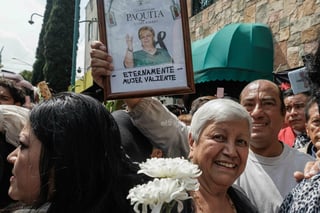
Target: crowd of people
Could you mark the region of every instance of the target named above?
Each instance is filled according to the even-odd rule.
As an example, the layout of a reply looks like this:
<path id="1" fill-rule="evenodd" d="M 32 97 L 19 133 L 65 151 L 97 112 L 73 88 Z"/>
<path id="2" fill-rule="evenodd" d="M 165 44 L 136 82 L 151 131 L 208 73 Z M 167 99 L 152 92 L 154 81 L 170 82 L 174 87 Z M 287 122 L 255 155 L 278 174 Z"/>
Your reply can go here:
<path id="1" fill-rule="evenodd" d="M 315 157 L 309 155 L 294 147 L 292 140 L 291 145 L 279 140 L 280 134 L 280 130 L 290 125 L 294 126 L 297 120 L 296 115 L 291 119 L 289 114 L 297 108 L 300 110 L 306 105 L 308 95 L 302 104 L 300 102 L 292 104 L 292 101 L 286 101 L 279 87 L 274 83 L 268 80 L 261 80 L 252 81 L 243 89 L 239 98 L 239 102 L 249 113 L 252 120 L 252 127 L 250 131 L 248 158 L 246 161 L 246 166 L 233 183 L 243 190 L 251 203 L 256 207 L 259 212 L 278 212 L 283 201 L 286 197 L 297 185 L 297 181 L 304 177 L 310 177 L 314 171 L 304 174 L 298 171 L 308 171 L 309 166 L 313 165 L 313 169 L 318 170 L 314 163 L 307 163 L 316 161 Z M 181 122 L 174 114 L 169 112 L 160 102 L 152 98 L 137 98 L 126 100 L 128 107 L 128 112 L 134 125 L 156 146 L 160 147 L 167 157 L 174 157 L 178 156 L 191 157 L 192 150 L 192 146 L 186 146 L 186 142 L 190 140 L 190 127 Z M 103 77 L 110 74 L 113 68 L 112 61 L 112 57 L 105 52 L 105 48 L 102 43 L 98 42 L 93 44 L 92 59 L 93 76 L 97 84 L 103 86 L 102 81 Z M 232 162 L 235 157 L 225 151 L 225 156 L 231 159 L 221 163 L 213 158 L 206 162 L 214 162 L 222 168 L 228 170 L 234 170 L 236 166 Z M 205 198 L 197 196 L 197 202 L 194 202 L 194 210 L 189 212 L 200 212 L 207 204 Z M 206 116 L 202 119 L 206 119 L 208 127 L 210 124 L 210 116 Z M 210 137 L 214 139 L 215 132 L 212 127 Z M 215 204 L 208 209 L 218 208 L 219 203 L 215 202 Z M 213 177 L 209 183 L 214 186 L 215 181 Z M 241 213 L 241 208 L 237 207 L 236 211 Z M 303 133 L 307 131 L 302 128 L 299 131 Z M 215 97 L 206 101 L 209 103 Z M 211 176 L 203 172 L 204 176 Z M 199 109 L 205 106 L 200 104 Z M 198 109 L 192 109 L 196 113 Z M 192 116 L 191 124 L 194 121 Z M 166 123 L 169 119 L 171 123 Z M 206 152 L 202 150 L 202 155 Z"/>
<path id="2" fill-rule="evenodd" d="M 313 91 L 295 94 L 290 89 L 284 92 L 272 81 L 260 79 L 248 83 L 241 92 L 238 100 L 227 98 L 219 98 L 215 95 L 200 97 L 194 101 L 184 120 L 154 97 L 134 98 L 124 100 L 127 108 L 110 113 L 102 103 L 89 95 L 66 92 L 55 94 L 32 106 L 25 106 L 25 95 L 21 89 L 9 81 L 0 79 L 0 197 L 0 212 L 135 212 L 127 197 L 129 189 L 139 184 L 148 182 L 151 178 L 138 173 L 140 163 L 148 158 L 159 157 L 173 158 L 182 157 L 199 166 L 202 172 L 198 179 L 200 185 L 199 190 L 189 192 L 190 199 L 184 202 L 182 213 L 237 212 L 320 212 L 320 178 L 317 158 L 320 157 L 320 142 L 319 88 L 310 81 Z M 95 82 L 103 88 L 106 76 L 110 76 L 113 70 L 112 57 L 106 52 L 106 48 L 101 42 L 97 41 L 92 44 L 91 59 L 92 75 Z M 320 50 L 314 56 L 315 63 L 319 60 Z M 130 44 L 127 40 L 129 54 L 133 53 Z M 151 29 L 143 29 L 147 33 L 152 37 Z M 319 71 L 316 66 L 311 66 L 313 71 Z"/>

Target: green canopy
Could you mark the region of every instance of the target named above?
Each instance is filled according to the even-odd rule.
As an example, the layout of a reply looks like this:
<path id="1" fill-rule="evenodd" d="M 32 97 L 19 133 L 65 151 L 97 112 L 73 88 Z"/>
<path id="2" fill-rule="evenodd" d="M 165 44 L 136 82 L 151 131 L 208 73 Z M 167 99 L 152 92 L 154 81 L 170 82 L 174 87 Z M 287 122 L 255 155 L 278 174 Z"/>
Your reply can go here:
<path id="1" fill-rule="evenodd" d="M 233 24 L 229 24 L 214 34 L 210 35 L 205 38 L 192 43 L 192 57 L 195 83 L 219 80 L 248 81 L 259 79 L 272 79 L 273 63 L 273 42 L 272 33 L 268 26 L 264 24 L 252 23 L 237 23 Z"/>

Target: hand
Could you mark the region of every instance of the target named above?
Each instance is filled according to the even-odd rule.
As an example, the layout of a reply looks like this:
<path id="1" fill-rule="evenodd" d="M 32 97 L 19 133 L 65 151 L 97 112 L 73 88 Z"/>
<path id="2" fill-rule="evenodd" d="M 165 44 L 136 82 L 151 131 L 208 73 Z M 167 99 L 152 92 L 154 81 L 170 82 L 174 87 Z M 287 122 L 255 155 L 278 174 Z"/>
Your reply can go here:
<path id="1" fill-rule="evenodd" d="M 294 173 L 294 177 L 298 183 L 299 182 L 306 177 L 307 179 L 312 177 L 320 172 L 319 163 L 320 165 L 320 160 L 316 160 L 316 161 L 307 162 L 306 166 L 305 164 L 304 172 L 302 172 L 298 171 Z"/>
<path id="2" fill-rule="evenodd" d="M 127 34 L 126 37 L 126 41 L 128 49 L 133 50 L 133 37 Z"/>
<path id="3" fill-rule="evenodd" d="M 106 51 L 106 47 L 102 42 L 98 41 L 94 41 L 91 45 L 91 50 L 90 54 L 91 60 L 92 75 L 93 79 L 100 87 L 104 88 L 104 80 L 106 76 L 110 76 L 113 70 L 114 70 L 114 66 L 112 63 L 112 57 Z"/>

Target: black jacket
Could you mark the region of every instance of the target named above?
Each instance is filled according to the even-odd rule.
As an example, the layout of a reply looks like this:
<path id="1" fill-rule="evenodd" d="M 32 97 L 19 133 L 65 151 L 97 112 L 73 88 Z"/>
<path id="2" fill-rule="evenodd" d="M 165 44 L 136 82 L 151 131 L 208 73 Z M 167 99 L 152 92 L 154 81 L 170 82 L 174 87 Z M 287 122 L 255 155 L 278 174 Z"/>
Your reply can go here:
<path id="1" fill-rule="evenodd" d="M 244 192 L 239 186 L 235 185 L 233 185 L 228 189 L 227 193 L 236 207 L 237 213 L 258 213 L 258 212 L 257 208 L 253 205 L 247 196 Z M 183 213 L 193 213 L 195 212 L 192 199 L 191 199 L 184 201 L 184 208 L 182 212 Z"/>

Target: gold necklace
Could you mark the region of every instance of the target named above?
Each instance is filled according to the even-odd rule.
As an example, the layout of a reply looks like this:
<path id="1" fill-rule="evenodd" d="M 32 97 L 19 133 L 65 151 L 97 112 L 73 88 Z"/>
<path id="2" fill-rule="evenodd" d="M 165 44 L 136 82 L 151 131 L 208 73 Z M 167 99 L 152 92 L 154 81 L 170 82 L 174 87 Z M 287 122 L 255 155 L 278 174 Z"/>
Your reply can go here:
<path id="1" fill-rule="evenodd" d="M 227 193 L 227 198 L 231 206 L 233 212 L 236 213 L 237 213 L 236 207 L 235 206 L 232 200 L 228 194 Z"/>
<path id="2" fill-rule="evenodd" d="M 198 193 L 193 193 L 192 197 L 193 197 L 194 202 L 193 206 L 195 211 L 194 212 L 198 213 L 202 213 L 204 212 L 202 206 L 201 204 L 200 206 L 200 199 L 198 195 L 196 194 Z"/>
<path id="3" fill-rule="evenodd" d="M 204 211 L 201 204 L 200 199 L 200 197 L 196 194 L 198 193 L 193 193 L 192 195 L 194 202 L 193 207 L 195 211 L 196 209 L 196 213 L 204 213 Z M 230 205 L 232 209 L 233 213 L 237 213 L 237 210 L 232 200 L 228 194 L 227 193 L 227 198 Z"/>

